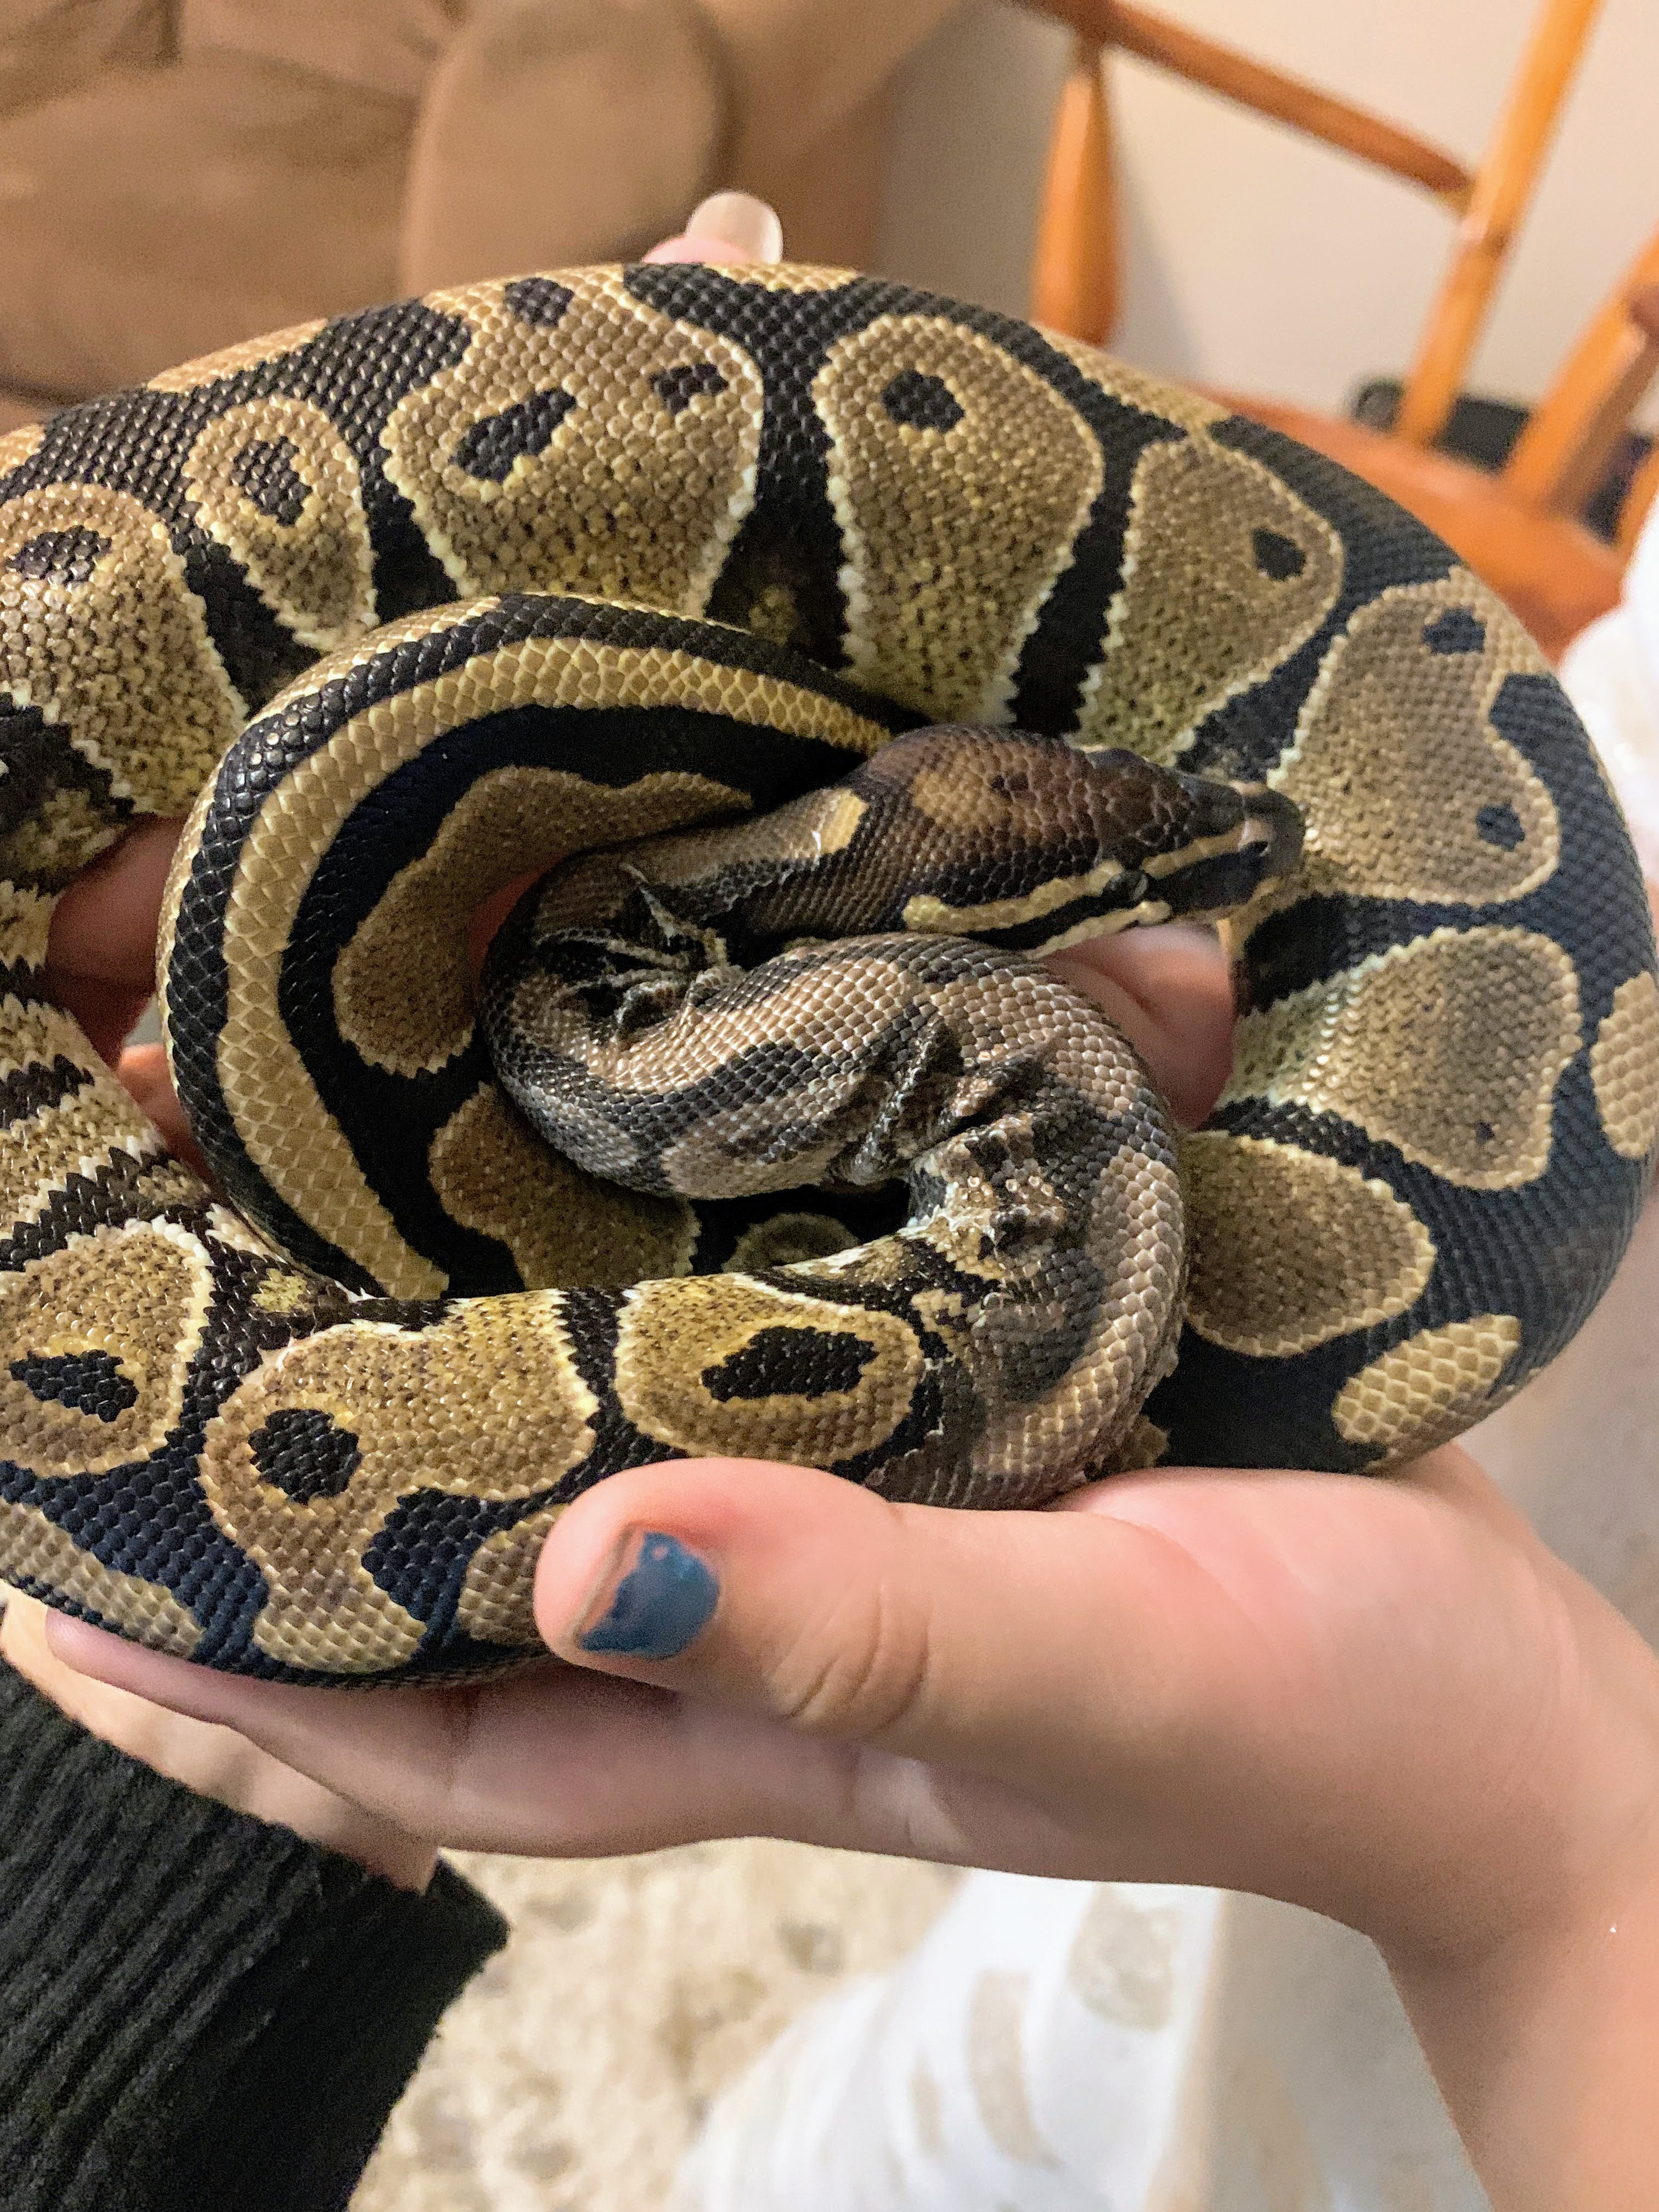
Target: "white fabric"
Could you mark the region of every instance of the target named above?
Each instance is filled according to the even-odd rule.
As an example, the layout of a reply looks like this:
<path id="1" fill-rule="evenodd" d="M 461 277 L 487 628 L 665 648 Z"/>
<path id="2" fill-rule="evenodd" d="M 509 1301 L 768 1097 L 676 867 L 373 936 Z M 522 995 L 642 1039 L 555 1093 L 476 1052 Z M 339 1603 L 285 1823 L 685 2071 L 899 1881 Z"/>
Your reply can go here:
<path id="1" fill-rule="evenodd" d="M 1372 1947 L 1333 1923 L 1261 1899 L 1212 1892 L 1063 1883 L 981 1873 L 969 1877 L 918 1950 L 890 1974 L 847 1988 L 805 2015 L 715 2107 L 681 2178 L 675 2212 L 1480 2212 L 1486 2204 Z M 1468 1440 L 1479 1457 L 1559 1552 L 1659 1644 L 1659 1212 L 1650 1205 L 1612 1291 L 1565 1356 Z M 1659 884 L 1659 517 L 1630 574 L 1626 605 L 1578 641 L 1562 672 L 1628 810 L 1650 878 Z"/>

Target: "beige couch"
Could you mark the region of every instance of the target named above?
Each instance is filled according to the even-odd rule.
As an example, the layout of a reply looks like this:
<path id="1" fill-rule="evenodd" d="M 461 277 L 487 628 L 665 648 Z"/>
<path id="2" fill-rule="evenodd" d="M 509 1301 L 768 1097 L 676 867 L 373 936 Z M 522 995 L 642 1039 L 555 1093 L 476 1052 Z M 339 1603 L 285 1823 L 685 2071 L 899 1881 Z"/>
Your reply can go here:
<path id="1" fill-rule="evenodd" d="M 4 0 L 0 9 L 0 428 L 256 332 L 468 277 L 624 253 L 675 228 L 704 191 L 732 185 L 759 191 L 779 205 L 793 254 L 859 263 L 872 249 L 881 177 L 886 86 L 893 70 L 955 0 Z"/>

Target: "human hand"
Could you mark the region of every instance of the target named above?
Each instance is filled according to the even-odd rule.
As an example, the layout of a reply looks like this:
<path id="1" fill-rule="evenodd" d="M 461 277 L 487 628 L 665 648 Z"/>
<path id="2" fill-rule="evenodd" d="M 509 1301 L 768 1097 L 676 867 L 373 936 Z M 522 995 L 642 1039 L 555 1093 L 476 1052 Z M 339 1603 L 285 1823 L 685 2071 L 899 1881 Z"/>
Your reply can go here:
<path id="1" fill-rule="evenodd" d="M 1119 1479 L 1041 1513 L 979 1515 L 896 1505 L 811 1471 L 735 1462 L 669 1465 L 613 1477 L 571 1506 L 543 1553 L 537 1615 L 556 1658 L 506 1682 L 375 1698 L 219 1677 L 55 1618 L 48 1638 L 74 1664 L 191 1713 L 219 1719 L 410 1830 L 451 1844 L 583 1856 L 746 1832 L 1066 1877 L 1193 1882 L 1264 1892 L 1345 1919 L 1378 1942 L 1497 2212 L 1600 2212 L 1644 2204 L 1659 2127 L 1647 2087 L 1659 2046 L 1659 1683 L 1654 1658 L 1613 1611 L 1550 1555 L 1461 1452 L 1445 1450 L 1395 1480 L 1182 1471 Z"/>
<path id="2" fill-rule="evenodd" d="M 1189 1881 L 1260 1891 L 1346 1920 L 1403 1959 L 1480 1952 L 1617 1878 L 1652 1840 L 1659 1803 L 1659 1665 L 1617 1613 L 1550 1554 L 1463 1454 L 1448 1449 L 1391 1480 L 1298 1474 L 1164 1470 L 1094 1485 L 1043 1512 L 982 1515 L 896 1505 L 814 1471 L 744 1462 L 682 1462 L 616 1475 L 568 1508 L 543 1553 L 536 1615 L 556 1658 L 505 1681 L 374 1698 L 220 1677 L 58 1618 L 47 1626 L 52 1650 L 75 1666 L 200 1717 L 231 1723 L 277 1756 L 434 1841 L 531 1853 L 590 1853 L 750 1832 L 1071 1878 Z M 697 1630 L 682 1652 L 648 1659 L 622 1642 L 633 1614 L 661 1651 L 670 1616 Z M 671 1571 L 654 1596 L 641 1550 L 665 1551 Z"/>

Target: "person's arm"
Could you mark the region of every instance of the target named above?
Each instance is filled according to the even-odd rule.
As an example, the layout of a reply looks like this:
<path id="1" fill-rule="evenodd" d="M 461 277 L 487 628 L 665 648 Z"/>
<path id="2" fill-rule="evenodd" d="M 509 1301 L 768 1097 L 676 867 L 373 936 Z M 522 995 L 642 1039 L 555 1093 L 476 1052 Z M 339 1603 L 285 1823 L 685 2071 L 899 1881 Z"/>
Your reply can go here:
<path id="1" fill-rule="evenodd" d="M 0 2204 L 22 2212 L 341 2212 L 444 2009 L 507 1933 L 495 1910 L 441 1863 L 424 1887 L 402 1885 L 294 1831 L 196 1794 L 69 1719 L 9 1665 L 0 1665 L 0 1980 L 7 2015 L 0 2043 Z M 205 1746 L 216 1778 L 261 1789 L 275 1811 L 285 1804 L 250 1746 L 234 1778 L 217 1745 Z M 297 1777 L 290 1811 L 304 1821 L 327 1795 Z M 413 1858 L 390 1854 L 393 1869 L 412 1879 Z"/>
<path id="2" fill-rule="evenodd" d="M 1391 1962 L 1395 1982 L 1455 2124 L 1498 2212 L 1634 2212 L 1654 2204 L 1659 2186 L 1659 1869 L 1646 1872 L 1571 1923 L 1507 1947 L 1478 1965 L 1439 1969 L 1417 1962 Z"/>

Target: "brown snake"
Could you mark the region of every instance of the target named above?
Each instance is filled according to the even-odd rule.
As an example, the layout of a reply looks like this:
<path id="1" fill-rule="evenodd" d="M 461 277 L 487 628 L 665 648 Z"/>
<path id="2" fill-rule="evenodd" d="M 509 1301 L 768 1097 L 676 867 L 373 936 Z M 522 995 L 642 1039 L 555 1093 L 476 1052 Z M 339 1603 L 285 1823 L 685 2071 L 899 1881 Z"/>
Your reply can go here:
<path id="1" fill-rule="evenodd" d="M 678 266 L 572 271 L 477 286 L 244 345 L 0 441 L 1 1419 L 0 1568 L 46 1600 L 214 1665 L 300 1679 L 407 1677 L 497 1665 L 533 1641 L 527 1591 L 537 1547 L 563 1503 L 611 1471 L 680 1454 L 746 1453 L 826 1466 L 900 1498 L 1027 1505 L 1109 1469 L 1158 1462 L 1383 1468 L 1474 1423 L 1556 1353 L 1606 1287 L 1646 1189 L 1659 1131 L 1659 988 L 1646 899 L 1614 800 L 1566 701 L 1516 621 L 1424 529 L 1330 464 L 1215 406 L 1006 319 L 842 271 Z M 219 1188 L 174 1162 L 42 981 L 54 901 L 131 822 L 191 810 L 165 912 L 160 972 L 174 1077 Z M 1128 1048 L 1031 956 L 1103 927 L 1231 910 L 1241 1010 L 1233 1076 L 1209 1124 L 1180 1141 Z M 466 958 L 471 918 L 503 886 L 558 859 L 497 939 L 479 999 Z"/>

